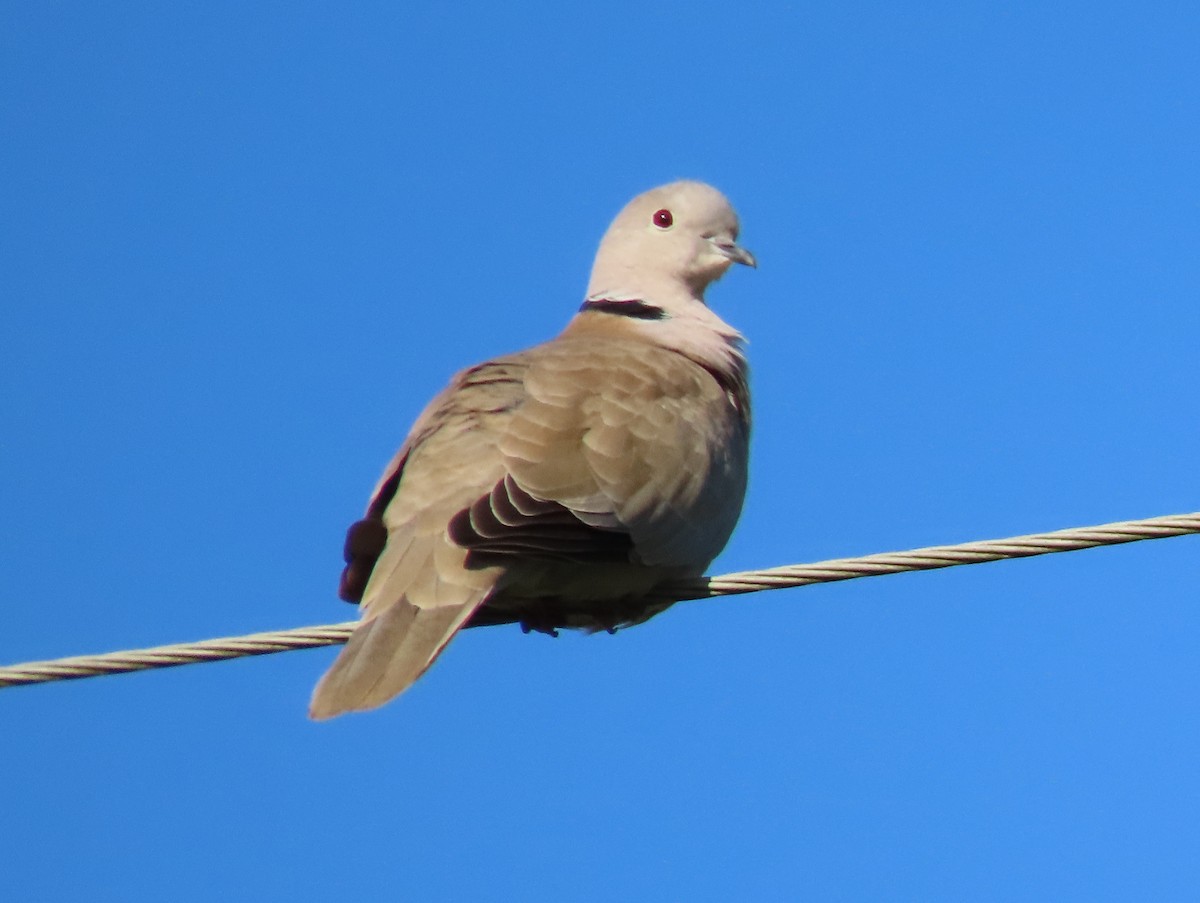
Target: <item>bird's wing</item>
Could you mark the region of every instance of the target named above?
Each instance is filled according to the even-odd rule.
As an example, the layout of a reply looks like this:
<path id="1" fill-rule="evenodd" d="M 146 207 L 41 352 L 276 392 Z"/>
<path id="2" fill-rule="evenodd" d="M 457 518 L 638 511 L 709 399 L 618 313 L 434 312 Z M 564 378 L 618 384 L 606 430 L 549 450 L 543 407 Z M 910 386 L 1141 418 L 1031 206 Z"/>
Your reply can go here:
<path id="1" fill-rule="evenodd" d="M 725 544 L 739 513 L 745 489 L 748 433 L 745 404 L 735 400 L 715 376 L 679 352 L 593 329 L 583 336 L 566 335 L 528 352 L 523 383 L 524 400 L 504 422 L 496 447 L 502 460 L 504 475 L 452 521 L 453 540 L 487 561 L 501 561 L 508 555 L 597 563 L 622 561 L 680 573 L 700 574 Z M 519 572 L 507 577 L 519 583 Z"/>

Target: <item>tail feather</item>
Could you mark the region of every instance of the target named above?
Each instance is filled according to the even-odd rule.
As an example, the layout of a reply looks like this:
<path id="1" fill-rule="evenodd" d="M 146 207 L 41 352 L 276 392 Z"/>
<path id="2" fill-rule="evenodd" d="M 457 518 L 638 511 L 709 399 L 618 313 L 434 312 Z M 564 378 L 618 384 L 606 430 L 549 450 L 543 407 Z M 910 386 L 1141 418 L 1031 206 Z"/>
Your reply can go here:
<path id="1" fill-rule="evenodd" d="M 379 707 L 406 689 L 424 673 L 482 601 L 482 597 L 469 603 L 422 608 L 403 598 L 375 617 L 364 621 L 356 628 L 346 646 L 315 688 L 308 713 L 312 719 L 322 720 L 353 711 L 362 711 Z"/>

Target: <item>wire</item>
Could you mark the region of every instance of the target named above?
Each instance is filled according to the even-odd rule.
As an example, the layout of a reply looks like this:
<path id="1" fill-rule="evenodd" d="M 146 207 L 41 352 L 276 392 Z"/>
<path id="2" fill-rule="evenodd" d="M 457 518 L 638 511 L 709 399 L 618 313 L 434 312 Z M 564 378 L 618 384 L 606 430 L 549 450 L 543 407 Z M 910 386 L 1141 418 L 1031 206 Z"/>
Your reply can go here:
<path id="1" fill-rule="evenodd" d="M 825 583 L 872 576 L 950 567 L 1200 533 L 1200 512 L 1006 538 L 839 559 L 677 582 L 656 589 L 653 599 L 682 601 Z M 0 688 L 205 662 L 345 643 L 357 622 L 331 624 L 94 655 L 65 658 L 0 667 Z M 516 622 L 517 618 L 483 607 L 467 626 L 487 626 Z"/>

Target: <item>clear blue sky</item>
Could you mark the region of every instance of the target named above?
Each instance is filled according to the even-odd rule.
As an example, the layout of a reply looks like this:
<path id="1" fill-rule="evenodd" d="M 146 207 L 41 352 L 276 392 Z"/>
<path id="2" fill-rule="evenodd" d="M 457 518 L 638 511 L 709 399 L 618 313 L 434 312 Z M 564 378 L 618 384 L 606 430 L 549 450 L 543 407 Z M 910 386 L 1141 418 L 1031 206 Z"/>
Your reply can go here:
<path id="1" fill-rule="evenodd" d="M 675 177 L 709 180 L 733 198 L 761 269 L 731 273 L 709 300 L 750 338 L 756 408 L 752 485 L 740 526 L 715 573 L 1200 509 L 1200 14 L 1186 4 L 809 3 L 564 4 L 62 3 L 6 3 L 0 15 L 0 663 L 347 620 L 354 610 L 335 598 L 343 533 L 422 404 L 457 368 L 555 335 L 580 302 L 596 240 L 628 196 Z M 330 649 L 0 692 L 0 898 L 37 901 L 248 900 L 1195 900 L 1200 880 L 1200 540 L 1186 539 L 690 604 L 620 636 L 525 637 L 515 627 L 468 631 L 413 691 L 379 713 L 314 725 L 303 716 L 310 687 L 334 655 Z"/>

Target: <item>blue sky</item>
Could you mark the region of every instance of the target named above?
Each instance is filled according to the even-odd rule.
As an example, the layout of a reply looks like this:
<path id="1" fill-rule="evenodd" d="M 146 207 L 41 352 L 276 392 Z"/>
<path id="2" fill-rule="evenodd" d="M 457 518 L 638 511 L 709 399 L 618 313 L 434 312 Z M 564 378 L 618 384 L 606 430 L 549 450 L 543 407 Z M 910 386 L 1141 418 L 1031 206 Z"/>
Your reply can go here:
<path id="1" fill-rule="evenodd" d="M 630 195 L 680 176 L 710 181 L 732 197 L 760 269 L 733 273 L 709 294 L 714 308 L 749 336 L 756 418 L 751 493 L 716 573 L 1200 509 L 1197 337 L 1200 333 L 1200 14 L 1184 4 L 744 4 L 464 5 L 7 3 L 0 14 L 0 581 L 0 662 L 14 662 L 350 619 L 354 610 L 335 599 L 342 535 L 422 404 L 459 367 L 551 337 L 579 305 L 597 238 Z M 515 627 L 468 631 L 411 693 L 379 712 L 316 726 L 303 717 L 309 689 L 334 655 L 323 650 L 0 692 L 0 897 L 45 900 L 255 899 L 836 900 L 1196 899 L 1200 839 L 1200 544 L 1189 538 L 684 605 L 618 637 L 525 637 Z"/>

